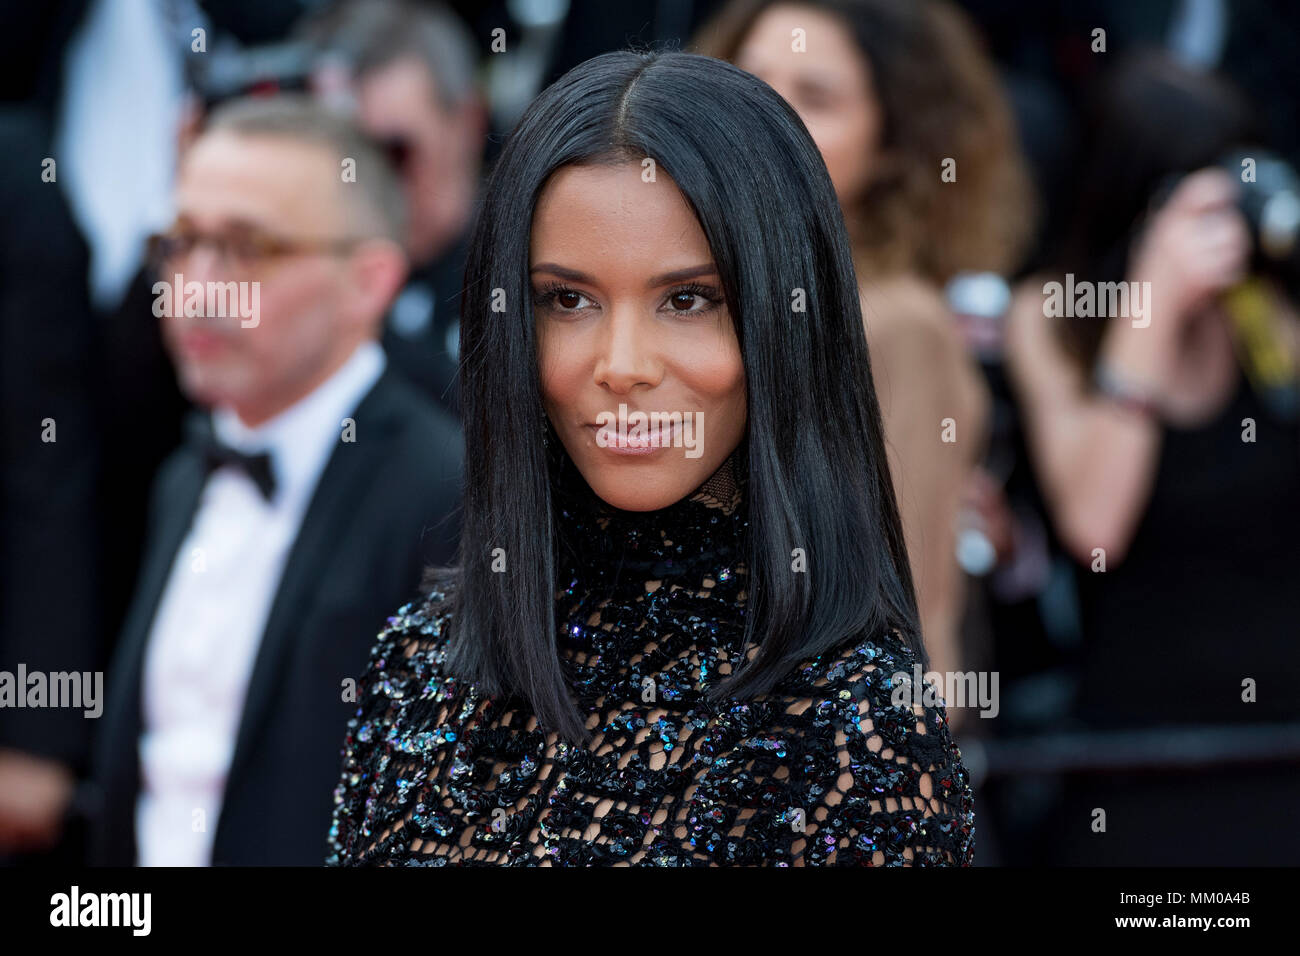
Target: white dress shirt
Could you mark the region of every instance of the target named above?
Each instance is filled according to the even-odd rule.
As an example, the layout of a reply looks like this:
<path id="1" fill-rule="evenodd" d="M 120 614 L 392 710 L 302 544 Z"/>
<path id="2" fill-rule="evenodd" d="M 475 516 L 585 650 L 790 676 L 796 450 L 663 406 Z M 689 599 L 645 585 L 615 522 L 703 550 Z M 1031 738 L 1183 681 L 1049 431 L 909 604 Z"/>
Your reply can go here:
<path id="1" fill-rule="evenodd" d="M 216 437 L 243 452 L 269 451 L 277 488 L 269 502 L 246 473 L 230 465 L 215 469 L 204 485 L 189 532 L 177 553 L 154 618 L 146 649 L 139 751 L 143 781 L 136 806 L 138 865 L 209 866 L 212 846 L 248 683 L 287 558 L 324 467 L 344 432 L 343 424 L 381 375 L 387 362 L 379 344 L 367 341 L 319 388 L 258 428 L 248 428 L 227 408 L 212 413 Z"/>

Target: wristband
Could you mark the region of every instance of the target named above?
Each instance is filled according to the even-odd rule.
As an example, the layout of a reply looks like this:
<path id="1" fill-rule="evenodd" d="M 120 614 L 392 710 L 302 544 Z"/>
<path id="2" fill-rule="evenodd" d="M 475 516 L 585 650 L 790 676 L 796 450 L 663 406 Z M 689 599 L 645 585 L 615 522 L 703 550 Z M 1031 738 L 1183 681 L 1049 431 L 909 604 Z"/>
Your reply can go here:
<path id="1" fill-rule="evenodd" d="M 1094 366 L 1093 383 L 1097 391 L 1113 403 L 1129 411 L 1157 421 L 1161 416 L 1159 404 L 1154 391 L 1140 386 L 1120 375 L 1106 362 L 1099 360 Z"/>

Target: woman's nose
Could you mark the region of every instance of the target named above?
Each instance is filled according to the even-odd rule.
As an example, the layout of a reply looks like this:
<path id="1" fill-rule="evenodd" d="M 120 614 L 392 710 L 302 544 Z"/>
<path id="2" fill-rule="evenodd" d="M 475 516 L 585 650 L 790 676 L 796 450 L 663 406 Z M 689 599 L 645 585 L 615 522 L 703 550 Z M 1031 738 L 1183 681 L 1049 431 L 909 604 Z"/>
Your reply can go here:
<path id="1" fill-rule="evenodd" d="M 599 352 L 595 366 L 595 383 L 623 395 L 638 385 L 656 386 L 662 379 L 664 369 L 657 353 L 659 346 L 651 322 L 647 321 L 630 309 L 610 310 L 599 343 Z"/>

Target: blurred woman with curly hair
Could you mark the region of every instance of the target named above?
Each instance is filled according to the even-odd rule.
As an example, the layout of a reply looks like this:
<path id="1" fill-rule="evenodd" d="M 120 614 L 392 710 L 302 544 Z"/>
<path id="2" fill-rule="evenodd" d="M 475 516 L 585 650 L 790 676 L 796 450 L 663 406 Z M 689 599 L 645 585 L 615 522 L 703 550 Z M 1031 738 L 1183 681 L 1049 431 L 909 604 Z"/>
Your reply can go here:
<path id="1" fill-rule="evenodd" d="M 850 233 L 893 474 L 919 598 L 924 635 L 938 671 L 959 669 L 958 633 L 963 601 L 963 582 L 955 554 L 956 524 L 963 488 L 982 458 L 991 403 L 977 368 L 964 349 L 941 290 L 949 278 L 966 270 L 1013 272 L 1032 229 L 1034 203 L 1009 108 L 973 28 L 961 10 L 937 0 L 734 0 L 700 31 L 694 49 L 732 62 L 767 82 L 798 112 L 824 156 Z M 954 420 L 956 441 L 943 433 L 944 419 Z"/>

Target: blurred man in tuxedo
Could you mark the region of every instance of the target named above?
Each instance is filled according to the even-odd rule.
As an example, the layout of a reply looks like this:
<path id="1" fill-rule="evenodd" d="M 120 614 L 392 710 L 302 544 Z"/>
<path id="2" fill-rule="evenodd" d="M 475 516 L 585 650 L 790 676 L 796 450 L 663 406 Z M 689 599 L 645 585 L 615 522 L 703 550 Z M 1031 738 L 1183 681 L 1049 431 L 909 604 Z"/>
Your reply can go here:
<path id="1" fill-rule="evenodd" d="M 320 864 L 347 719 L 355 706 L 347 694 L 387 613 L 416 594 L 423 566 L 453 557 L 462 450 L 458 424 L 388 369 L 378 338 L 385 313 L 405 278 L 403 197 L 386 159 L 345 121 L 303 99 L 284 96 L 234 101 L 215 111 L 179 167 L 176 223 L 150 244 L 159 275 L 155 308 L 183 390 L 208 413 L 191 421 L 190 440 L 165 463 L 154 485 L 148 544 L 140 582 L 106 682 L 107 703 L 95 747 L 94 791 L 100 808 L 90 833 L 91 863 L 123 865 Z"/>

